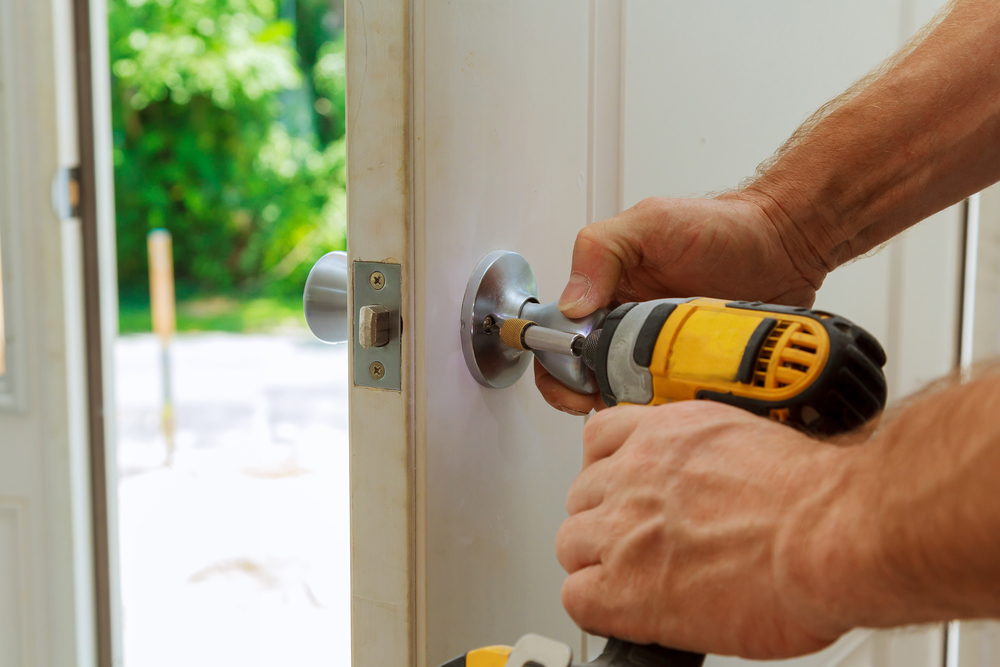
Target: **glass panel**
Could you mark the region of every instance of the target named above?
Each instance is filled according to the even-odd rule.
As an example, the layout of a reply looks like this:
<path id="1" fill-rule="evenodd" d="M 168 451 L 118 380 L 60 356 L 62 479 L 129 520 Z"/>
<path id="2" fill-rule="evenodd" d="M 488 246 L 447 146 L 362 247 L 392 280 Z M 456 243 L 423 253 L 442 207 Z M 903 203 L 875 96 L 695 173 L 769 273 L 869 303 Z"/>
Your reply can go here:
<path id="1" fill-rule="evenodd" d="M 305 328 L 301 293 L 311 264 L 328 251 L 344 249 L 345 191 L 343 1 L 235 2 L 112 0 L 108 3 L 111 53 L 120 335 L 115 346 L 119 531 L 125 667 L 312 666 L 350 664 L 349 462 L 347 416 L 347 348 L 317 344 Z"/>

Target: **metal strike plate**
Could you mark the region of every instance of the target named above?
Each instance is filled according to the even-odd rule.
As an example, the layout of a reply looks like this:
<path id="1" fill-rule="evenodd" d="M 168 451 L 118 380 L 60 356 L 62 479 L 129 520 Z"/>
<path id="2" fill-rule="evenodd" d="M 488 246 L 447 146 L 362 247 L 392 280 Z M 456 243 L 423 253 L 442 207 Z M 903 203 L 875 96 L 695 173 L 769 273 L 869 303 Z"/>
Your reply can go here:
<path id="1" fill-rule="evenodd" d="M 353 343 L 354 371 L 354 385 L 358 386 L 399 391 L 401 387 L 401 268 L 399 264 L 354 261 L 352 274 L 353 288 L 353 322 L 362 323 L 361 309 L 366 306 L 380 306 L 388 310 L 388 339 L 384 345 L 364 348 L 359 335 L 355 335 Z"/>

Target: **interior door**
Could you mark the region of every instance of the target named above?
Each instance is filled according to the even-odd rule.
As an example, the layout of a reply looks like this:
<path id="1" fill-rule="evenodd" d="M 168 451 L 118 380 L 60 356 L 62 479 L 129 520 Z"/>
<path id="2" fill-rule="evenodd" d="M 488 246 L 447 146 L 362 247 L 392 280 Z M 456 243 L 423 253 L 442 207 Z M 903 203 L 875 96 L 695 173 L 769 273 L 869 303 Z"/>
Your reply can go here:
<path id="1" fill-rule="evenodd" d="M 6 0 L 0 3 L 0 255 L 4 336 L 0 385 L 0 666 L 13 667 L 69 665 L 85 667 L 98 664 L 99 600 L 107 611 L 108 595 L 98 596 L 94 577 L 100 566 L 107 576 L 106 561 L 95 559 L 93 532 L 90 404 L 84 288 L 84 239 L 79 210 L 96 202 L 82 200 L 74 172 L 66 171 L 80 163 L 73 5 L 68 0 Z M 105 641 L 102 665 L 112 663 Z M 109 156 L 109 140 L 102 155 Z"/>
<path id="2" fill-rule="evenodd" d="M 966 262 L 963 289 L 963 309 L 962 366 L 975 372 L 975 365 L 996 361 L 1000 355 L 1000 183 L 984 190 L 969 208 L 970 223 L 966 237 Z M 1000 667 L 1000 623 L 993 621 L 950 623 L 948 661 L 944 667 Z"/>
<path id="3" fill-rule="evenodd" d="M 776 149 L 806 116 L 900 46 L 935 8 L 922 0 L 853 0 L 817 3 L 774 0 L 749 4 L 731 1 L 579 0 L 480 2 L 468 0 L 412 0 L 411 4 L 383 2 L 347 3 L 348 84 L 349 260 L 400 264 L 403 287 L 400 390 L 378 391 L 354 382 L 351 391 L 353 664 L 357 665 L 410 664 L 432 666 L 476 646 L 512 642 L 531 631 L 570 643 L 577 656 L 593 657 L 602 641 L 580 633 L 559 604 L 563 573 L 554 556 L 553 537 L 565 516 L 564 495 L 580 468 L 582 420 L 551 410 L 539 398 L 529 374 L 508 390 L 478 386 L 466 368 L 459 337 L 459 311 L 470 274 L 484 255 L 498 249 L 518 251 L 533 265 L 543 303 L 556 299 L 568 276 L 573 238 L 581 227 L 653 195 L 691 196 L 735 186 Z M 955 367 L 960 260 L 960 208 L 940 214 L 888 249 L 834 273 L 819 295 L 819 305 L 851 317 L 877 335 L 889 349 L 893 397 Z M 853 666 L 938 665 L 943 652 L 940 627 L 880 633 L 854 632 L 826 651 L 788 664 Z M 918 317 L 928 293 L 942 300 L 943 322 L 930 327 Z M 714 667 L 742 661 L 709 657 Z"/>

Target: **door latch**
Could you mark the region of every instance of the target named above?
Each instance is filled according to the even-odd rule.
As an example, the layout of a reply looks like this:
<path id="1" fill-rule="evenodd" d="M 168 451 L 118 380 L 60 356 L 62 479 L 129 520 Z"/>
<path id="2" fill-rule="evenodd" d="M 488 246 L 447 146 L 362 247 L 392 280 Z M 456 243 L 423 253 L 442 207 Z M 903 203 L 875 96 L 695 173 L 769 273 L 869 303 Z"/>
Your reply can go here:
<path id="1" fill-rule="evenodd" d="M 354 320 L 358 326 L 353 346 L 354 364 L 354 385 L 359 386 L 395 390 L 401 390 L 401 268 L 399 264 L 355 261 L 353 265 L 353 288 Z"/>

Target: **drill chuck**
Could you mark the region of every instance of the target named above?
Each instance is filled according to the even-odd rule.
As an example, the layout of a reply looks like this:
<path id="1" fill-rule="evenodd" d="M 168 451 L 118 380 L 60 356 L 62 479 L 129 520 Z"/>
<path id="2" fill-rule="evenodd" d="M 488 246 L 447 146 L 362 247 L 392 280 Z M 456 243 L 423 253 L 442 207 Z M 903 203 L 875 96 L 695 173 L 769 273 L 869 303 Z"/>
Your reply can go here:
<path id="1" fill-rule="evenodd" d="M 581 353 L 585 364 L 590 370 L 595 370 L 598 359 L 599 342 L 603 329 L 596 329 L 589 334 L 584 341 Z"/>

